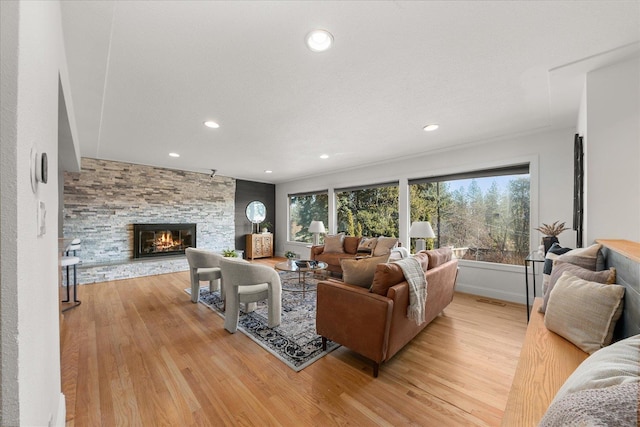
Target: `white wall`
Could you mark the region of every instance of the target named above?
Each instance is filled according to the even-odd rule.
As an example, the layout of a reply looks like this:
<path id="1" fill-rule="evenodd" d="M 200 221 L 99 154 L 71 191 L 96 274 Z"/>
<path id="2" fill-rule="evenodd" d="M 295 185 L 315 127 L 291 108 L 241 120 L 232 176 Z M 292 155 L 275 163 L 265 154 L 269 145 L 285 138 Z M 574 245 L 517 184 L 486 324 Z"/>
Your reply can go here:
<path id="1" fill-rule="evenodd" d="M 587 73 L 586 86 L 586 111 L 579 121 L 585 129 L 586 177 L 586 192 L 585 245 L 598 238 L 640 240 L 640 60 L 636 58 Z"/>
<path id="2" fill-rule="evenodd" d="M 64 425 L 64 397 L 61 393 L 58 294 L 58 172 L 57 168 L 58 142 L 58 85 L 60 68 L 65 66 L 59 5 L 58 1 L 33 1 L 3 2 L 2 7 L 2 109 L 1 149 L 2 156 L 1 207 L 2 211 L 1 260 L 2 284 L 2 425 L 44 426 L 49 424 Z M 49 157 L 49 182 L 38 186 L 36 194 L 32 190 L 30 180 L 30 151 L 34 146 Z M 36 206 L 39 200 L 46 204 L 46 235 L 37 236 Z"/>
<path id="3" fill-rule="evenodd" d="M 277 230 L 287 230 L 288 194 L 307 191 L 338 188 L 348 185 L 355 185 L 398 180 L 403 183 L 412 178 L 432 176 L 521 163 L 530 161 L 531 183 L 531 249 L 537 249 L 542 235 L 533 229 L 541 223 L 547 223 L 559 220 L 571 225 L 573 204 L 573 140 L 576 129 L 569 128 L 532 134 L 515 136 L 432 153 L 382 164 L 276 185 Z M 458 290 L 485 296 L 524 303 L 525 299 L 524 284 L 524 266 L 503 266 L 487 263 L 476 263 L 462 262 L 458 282 Z M 286 233 L 276 235 L 276 253 L 282 255 L 287 249 L 308 257 L 308 249 L 302 244 L 288 243 Z M 565 231 L 560 237 L 561 245 L 575 246 L 575 231 Z M 406 246 L 409 225 L 407 221 L 401 221 L 400 239 Z M 400 218 L 408 217 L 407 206 L 400 206 Z"/>

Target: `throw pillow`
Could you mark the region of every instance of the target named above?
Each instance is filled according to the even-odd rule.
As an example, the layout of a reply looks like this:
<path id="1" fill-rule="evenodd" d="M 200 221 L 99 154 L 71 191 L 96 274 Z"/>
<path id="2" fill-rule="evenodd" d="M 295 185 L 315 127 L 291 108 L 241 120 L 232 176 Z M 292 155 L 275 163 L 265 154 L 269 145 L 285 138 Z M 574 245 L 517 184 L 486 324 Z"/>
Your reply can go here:
<path id="1" fill-rule="evenodd" d="M 405 280 L 403 272 L 400 266 L 395 263 L 381 263 L 376 266 L 372 283 L 370 288 L 370 292 L 375 293 L 386 297 L 388 289 Z"/>
<path id="2" fill-rule="evenodd" d="M 432 250 L 420 251 L 420 253 L 425 252 L 428 256 L 428 269 L 431 269 L 447 262 L 451 260 L 453 255 L 453 250 L 449 247 L 445 247 Z"/>
<path id="3" fill-rule="evenodd" d="M 372 284 L 376 267 L 380 263 L 385 263 L 388 261 L 389 255 L 385 255 L 378 257 L 371 257 L 359 259 L 353 259 L 345 258 L 340 260 L 341 267 L 343 272 L 343 279 L 345 283 L 356 285 L 361 287 L 370 288 Z"/>
<path id="4" fill-rule="evenodd" d="M 539 309 L 539 312 L 545 313 L 548 302 L 549 296 L 558 279 L 561 277 L 564 272 L 568 272 L 577 277 L 588 281 L 606 284 L 613 284 L 616 280 L 616 269 L 612 268 L 608 270 L 604 270 L 599 272 L 592 271 L 573 264 L 557 260 L 554 265 L 550 276 L 550 280 L 546 290 L 545 290 L 543 302 Z"/>
<path id="5" fill-rule="evenodd" d="M 640 383 L 640 334 L 615 342 L 607 347 L 597 351 L 584 360 L 569 377 L 558 391 L 552 403 L 562 399 L 569 394 L 588 389 L 604 388 L 627 383 Z"/>
<path id="6" fill-rule="evenodd" d="M 376 244 L 373 252 L 373 256 L 380 256 L 390 254 L 392 248 L 396 246 L 399 240 L 397 238 L 387 237 L 379 237 Z"/>
<path id="7" fill-rule="evenodd" d="M 611 343 L 614 327 L 622 312 L 625 287 L 617 285 L 605 285 L 584 280 L 565 272 L 556 283 L 550 294 L 545 316 L 544 323 L 547 328 L 568 340 L 584 351 L 590 354 Z"/>
<path id="8" fill-rule="evenodd" d="M 325 236 L 324 241 L 324 253 L 344 253 L 343 243 L 344 237 L 344 233 L 333 235 L 329 235 Z"/>
<path id="9" fill-rule="evenodd" d="M 542 289 L 543 295 L 547 293 L 549 283 L 554 261 L 561 255 L 566 253 L 572 250 L 571 248 L 565 248 L 561 247 L 558 243 L 554 243 L 545 255 L 545 260 L 543 268 L 543 285 Z"/>
<path id="10" fill-rule="evenodd" d="M 377 238 L 367 238 L 363 237 L 360 241 L 357 248 L 357 253 L 370 254 L 372 253 L 375 247 L 377 242 Z"/>
<path id="11" fill-rule="evenodd" d="M 602 247 L 600 244 L 595 244 L 585 248 L 574 249 L 556 258 L 560 261 L 569 262 L 571 263 L 593 271 L 597 270 L 599 256 L 598 255 Z"/>

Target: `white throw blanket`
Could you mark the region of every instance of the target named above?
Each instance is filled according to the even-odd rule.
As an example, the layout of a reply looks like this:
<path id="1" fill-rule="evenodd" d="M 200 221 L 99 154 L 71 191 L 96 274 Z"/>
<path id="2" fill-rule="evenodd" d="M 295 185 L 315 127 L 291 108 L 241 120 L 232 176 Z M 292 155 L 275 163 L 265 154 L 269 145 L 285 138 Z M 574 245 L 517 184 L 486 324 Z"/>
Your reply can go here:
<path id="1" fill-rule="evenodd" d="M 409 286 L 409 305 L 407 315 L 408 318 L 412 319 L 419 325 L 425 322 L 425 307 L 427 295 L 427 284 L 425 274 L 418 260 L 412 257 L 408 257 L 394 262 L 400 266 L 407 281 Z"/>

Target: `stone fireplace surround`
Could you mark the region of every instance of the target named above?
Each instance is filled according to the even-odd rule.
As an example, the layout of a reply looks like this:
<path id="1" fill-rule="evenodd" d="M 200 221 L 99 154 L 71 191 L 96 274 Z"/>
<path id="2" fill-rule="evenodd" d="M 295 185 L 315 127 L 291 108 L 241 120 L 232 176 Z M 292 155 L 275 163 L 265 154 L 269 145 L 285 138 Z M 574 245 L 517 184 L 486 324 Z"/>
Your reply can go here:
<path id="1" fill-rule="evenodd" d="M 88 158 L 82 158 L 81 173 L 64 173 L 63 237 L 68 238 L 81 238 L 83 247 L 79 255 L 82 261 L 78 274 L 79 283 L 84 284 L 181 271 L 187 271 L 188 265 L 183 255 L 133 260 L 133 223 L 197 223 L 197 246 L 204 249 L 219 250 L 235 247 L 235 201 L 236 179 L 216 175 L 211 179 L 207 173 L 197 173 Z"/>

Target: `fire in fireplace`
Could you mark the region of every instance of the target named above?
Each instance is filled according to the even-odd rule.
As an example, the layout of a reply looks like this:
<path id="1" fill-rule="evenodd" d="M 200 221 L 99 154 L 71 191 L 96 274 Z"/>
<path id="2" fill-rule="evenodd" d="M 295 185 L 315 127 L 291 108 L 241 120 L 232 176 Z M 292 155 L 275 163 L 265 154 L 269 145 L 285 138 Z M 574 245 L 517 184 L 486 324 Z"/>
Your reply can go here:
<path id="1" fill-rule="evenodd" d="M 196 224 L 187 223 L 185 224 L 133 224 L 134 232 L 134 258 L 152 257 L 172 255 L 184 254 L 187 247 L 196 247 Z"/>

